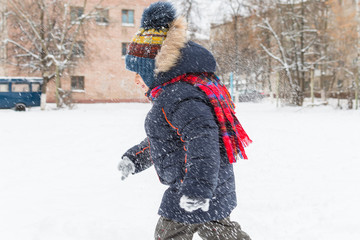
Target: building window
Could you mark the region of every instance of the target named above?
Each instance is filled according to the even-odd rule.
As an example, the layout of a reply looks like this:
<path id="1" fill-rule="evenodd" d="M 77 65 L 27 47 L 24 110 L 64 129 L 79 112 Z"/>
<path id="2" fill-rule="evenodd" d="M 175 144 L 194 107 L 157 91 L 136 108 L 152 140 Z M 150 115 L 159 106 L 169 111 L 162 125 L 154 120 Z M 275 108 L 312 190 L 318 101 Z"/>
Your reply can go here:
<path id="1" fill-rule="evenodd" d="M 84 85 L 84 76 L 71 76 L 71 90 L 74 91 L 83 91 L 85 90 Z"/>
<path id="2" fill-rule="evenodd" d="M 127 54 L 127 50 L 129 43 L 122 43 L 122 56 L 125 56 Z"/>
<path id="3" fill-rule="evenodd" d="M 134 10 L 122 10 L 122 25 L 125 26 L 134 26 Z"/>
<path id="4" fill-rule="evenodd" d="M 97 9 L 96 18 L 96 23 L 100 25 L 108 25 L 109 23 L 109 10 L 107 9 L 99 8 Z"/>
<path id="5" fill-rule="evenodd" d="M 84 57 L 85 55 L 85 50 L 84 48 L 85 42 L 81 41 L 79 41 L 75 43 L 72 50 L 73 56 L 80 57 Z"/>
<path id="6" fill-rule="evenodd" d="M 9 84 L 7 83 L 5 84 L 0 84 L 0 92 L 9 92 Z"/>
<path id="7" fill-rule="evenodd" d="M 13 83 L 12 86 L 12 92 L 30 92 L 30 88 L 29 84 L 19 84 Z"/>
<path id="8" fill-rule="evenodd" d="M 343 85 L 344 81 L 340 79 L 337 81 L 337 88 L 339 89 L 343 88 Z"/>
<path id="9" fill-rule="evenodd" d="M 74 6 L 70 7 L 70 13 L 71 21 L 72 23 L 76 23 L 79 22 L 79 18 L 83 16 L 84 12 L 84 11 L 83 7 L 72 7 Z"/>
<path id="10" fill-rule="evenodd" d="M 319 86 L 319 81 L 314 81 L 314 88 L 317 89 L 318 89 L 320 85 Z"/>

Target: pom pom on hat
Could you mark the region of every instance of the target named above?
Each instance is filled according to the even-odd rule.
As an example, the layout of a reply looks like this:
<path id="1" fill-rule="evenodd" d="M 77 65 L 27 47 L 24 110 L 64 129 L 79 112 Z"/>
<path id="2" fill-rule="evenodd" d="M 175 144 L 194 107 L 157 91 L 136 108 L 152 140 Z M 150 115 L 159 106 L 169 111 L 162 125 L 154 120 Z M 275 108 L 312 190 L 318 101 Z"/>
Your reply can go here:
<path id="1" fill-rule="evenodd" d="M 157 30 L 163 28 L 169 28 L 169 24 L 176 18 L 176 11 L 174 7 L 171 3 L 167 2 L 160 2 L 162 1 L 151 4 L 148 8 L 144 10 L 141 21 L 141 27 L 145 29 L 146 30 L 151 29 L 155 29 Z"/>

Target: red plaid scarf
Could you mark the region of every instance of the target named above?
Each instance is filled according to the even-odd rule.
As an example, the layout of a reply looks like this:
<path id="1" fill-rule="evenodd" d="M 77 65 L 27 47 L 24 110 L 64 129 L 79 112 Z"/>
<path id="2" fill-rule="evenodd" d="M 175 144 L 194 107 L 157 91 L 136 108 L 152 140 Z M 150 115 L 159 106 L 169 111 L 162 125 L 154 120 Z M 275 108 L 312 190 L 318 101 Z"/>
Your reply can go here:
<path id="1" fill-rule="evenodd" d="M 234 108 L 235 108 L 234 104 L 226 87 L 222 85 L 219 79 L 215 74 L 207 73 L 202 73 L 200 74 L 185 74 L 177 77 L 151 90 L 148 96 L 151 101 L 157 98 L 164 89 L 170 84 L 180 81 L 186 82 L 197 87 L 207 95 L 213 107 L 217 120 L 219 126 L 220 132 L 227 154 L 230 163 L 236 162 L 238 156 L 243 159 L 247 159 L 244 148 L 253 142 L 248 136 L 242 127 L 235 114 Z"/>

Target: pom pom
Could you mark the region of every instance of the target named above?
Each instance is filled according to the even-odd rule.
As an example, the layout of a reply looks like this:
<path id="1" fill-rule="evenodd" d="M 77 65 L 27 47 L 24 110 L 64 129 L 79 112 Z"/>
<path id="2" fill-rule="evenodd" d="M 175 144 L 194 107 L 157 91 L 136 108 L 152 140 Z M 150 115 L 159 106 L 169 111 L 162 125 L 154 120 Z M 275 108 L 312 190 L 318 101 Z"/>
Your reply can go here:
<path id="1" fill-rule="evenodd" d="M 150 29 L 154 29 L 158 30 L 162 28 L 169 28 L 169 24 L 175 19 L 176 15 L 176 11 L 174 7 L 171 3 L 167 2 L 158 2 L 151 4 L 149 7 L 144 10 L 142 17 L 141 23 L 141 27 L 147 30 Z"/>

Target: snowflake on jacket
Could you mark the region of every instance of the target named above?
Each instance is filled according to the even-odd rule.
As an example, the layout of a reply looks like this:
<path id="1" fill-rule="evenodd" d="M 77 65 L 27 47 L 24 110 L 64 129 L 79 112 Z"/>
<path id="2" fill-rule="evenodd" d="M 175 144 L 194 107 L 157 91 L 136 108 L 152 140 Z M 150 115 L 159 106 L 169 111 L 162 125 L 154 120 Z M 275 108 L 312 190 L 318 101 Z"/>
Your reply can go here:
<path id="1" fill-rule="evenodd" d="M 183 81 L 178 81 L 166 86 L 156 98 L 152 99 L 153 105 L 145 120 L 146 139 L 126 152 L 124 156 L 130 159 L 135 165 L 134 173 L 138 173 L 154 165 L 156 171 L 161 182 L 169 186 L 165 192 L 159 210 L 159 214 L 164 217 L 181 223 L 200 223 L 219 220 L 228 217 L 236 205 L 235 179 L 232 165 L 229 160 L 220 132 L 214 109 L 207 95 L 198 87 Z M 151 90 L 179 76 L 189 73 L 214 73 L 216 68 L 216 62 L 212 54 L 200 45 L 186 40 L 186 24 L 182 18 L 176 18 L 170 25 L 168 30 L 160 29 L 150 31 L 145 28 L 141 30 L 130 45 L 126 61 L 127 68 L 140 74 Z M 182 195 L 194 199 L 210 199 L 209 209 L 199 209 L 190 212 L 183 209 L 179 204 Z M 154 34 L 165 36 L 159 39 L 162 48 L 152 46 L 147 48 L 145 42 L 141 42 L 144 35 L 154 36 Z M 149 54 L 147 58 L 139 57 L 146 49 Z"/>

